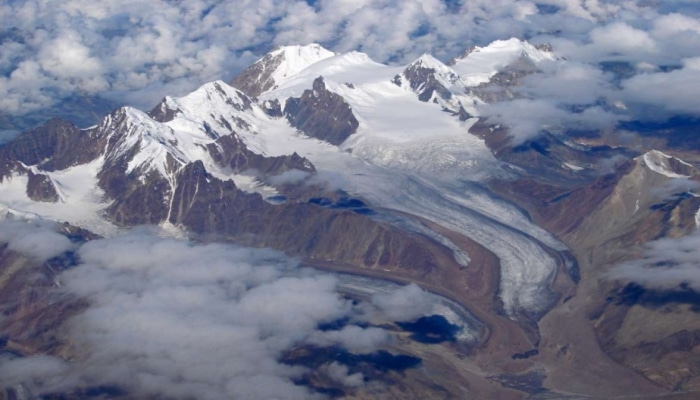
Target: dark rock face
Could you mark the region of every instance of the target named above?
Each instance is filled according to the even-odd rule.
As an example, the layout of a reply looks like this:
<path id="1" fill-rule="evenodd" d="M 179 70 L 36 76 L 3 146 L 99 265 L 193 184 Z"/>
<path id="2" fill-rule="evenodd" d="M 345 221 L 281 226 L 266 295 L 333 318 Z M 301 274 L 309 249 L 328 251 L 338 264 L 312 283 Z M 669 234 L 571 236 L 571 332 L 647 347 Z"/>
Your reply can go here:
<path id="1" fill-rule="evenodd" d="M 29 170 L 27 176 L 28 176 L 27 191 L 26 191 L 29 198 L 35 201 L 46 202 L 56 202 L 60 199 L 54 184 L 48 176 L 44 174 L 36 174 Z"/>
<path id="2" fill-rule="evenodd" d="M 169 222 L 183 225 L 195 232 L 201 233 L 230 232 L 237 235 L 247 216 L 252 218 L 261 211 L 264 202 L 259 195 L 248 195 L 238 189 L 232 181 L 221 181 L 207 173 L 202 163 L 198 161 L 184 167 L 177 176 L 177 183 L 173 191 L 172 206 Z"/>
<path id="3" fill-rule="evenodd" d="M 112 174 L 106 173 L 101 176 L 101 184 L 107 193 L 113 193 L 122 188 L 120 196 L 112 197 L 114 200 L 106 210 L 107 215 L 116 223 L 123 226 L 132 226 L 144 224 L 158 224 L 165 220 L 167 216 L 170 195 L 172 190 L 168 182 L 157 173 L 152 171 L 145 176 L 142 181 L 138 175 L 133 174 L 126 176 L 120 176 L 118 172 Z"/>
<path id="4" fill-rule="evenodd" d="M 71 166 L 86 163 L 96 158 L 102 149 L 103 142 L 99 132 L 95 130 L 82 131 L 70 122 L 58 119 L 53 119 L 40 127 L 22 134 L 12 142 L 0 147 L 0 160 L 5 160 L 0 169 L 0 178 L 6 177 L 19 166 L 18 162 L 28 165 L 36 165 L 46 171 L 52 171 L 65 169 Z"/>
<path id="5" fill-rule="evenodd" d="M 321 76 L 313 81 L 312 90 L 306 90 L 300 98 L 291 98 L 287 101 L 284 112 L 290 124 L 309 136 L 323 140 L 338 146 L 357 130 L 359 124 L 350 107 L 341 96 L 327 90 L 325 83 Z"/>
<path id="6" fill-rule="evenodd" d="M 535 64 L 528 58 L 521 57 L 514 62 L 495 74 L 488 83 L 483 83 L 475 88 L 471 89 L 471 94 L 475 95 L 487 103 L 491 103 L 511 100 L 518 97 L 517 87 L 521 85 L 522 79 L 527 76 L 538 72 L 539 70 Z"/>
<path id="7" fill-rule="evenodd" d="M 418 97 L 420 101 L 426 102 L 433 98 L 434 93 L 444 99 L 449 100 L 452 96 L 451 91 L 439 82 L 435 75 L 436 69 L 425 67 L 421 62 L 416 62 L 405 69 L 403 73 L 403 78 L 409 82 L 411 89 L 418 93 Z M 400 86 L 402 82 L 402 76 L 398 75 L 391 81 L 395 84 Z M 449 78 L 457 79 L 456 75 Z"/>
<path id="8" fill-rule="evenodd" d="M 44 124 L 53 119 L 60 119 L 68 121 L 80 127 L 87 127 L 98 123 L 105 114 L 120 106 L 119 103 L 102 98 L 98 96 L 77 95 L 73 95 L 62 99 L 56 98 L 54 104 L 27 114 L 17 116 L 5 114 L 0 110 L 0 131 L 8 130 L 20 133 L 33 129 Z"/>
<path id="9" fill-rule="evenodd" d="M 284 116 L 280 102 L 276 99 L 272 100 L 268 100 L 262 103 L 262 110 L 268 115 L 272 117 L 280 117 Z"/>
<path id="10" fill-rule="evenodd" d="M 70 344 L 57 338 L 57 332 L 68 318 L 79 313 L 85 309 L 86 305 L 84 301 L 59 295 L 55 289 L 56 276 L 71 262 L 57 258 L 41 263 L 8 249 L 3 242 L 0 246 L 0 312 L 3 317 L 0 321 L 0 351 L 19 356 L 38 354 L 48 354 L 63 356 L 70 353 Z M 64 227 L 71 230 L 71 234 L 78 241 L 84 240 L 79 229 Z M 0 398 L 5 398 L 2 391 L 0 387 Z"/>
<path id="11" fill-rule="evenodd" d="M 230 167 L 234 172 L 239 173 L 248 170 L 253 170 L 266 175 L 276 175 L 286 171 L 294 169 L 309 172 L 315 172 L 313 165 L 306 159 L 300 156 L 296 153 L 287 156 L 267 157 L 252 152 L 234 135 L 221 136 L 215 143 L 207 145 L 207 148 L 214 159 L 218 164 Z"/>
<path id="12" fill-rule="evenodd" d="M 268 54 L 262 59 L 246 69 L 229 83 L 234 87 L 254 98 L 266 91 L 274 88 L 275 84 L 274 79 L 270 76 L 273 71 L 281 65 L 285 58 L 284 54 L 282 53 L 276 55 Z"/>
<path id="13" fill-rule="evenodd" d="M 447 66 L 452 66 L 456 64 L 458 60 L 464 59 L 476 50 L 476 45 L 472 45 L 464 51 L 461 55 L 453 58 L 448 62 Z"/>
<path id="14" fill-rule="evenodd" d="M 163 123 L 171 121 L 174 119 L 178 112 L 178 110 L 175 110 L 169 107 L 168 106 L 164 98 L 158 105 L 148 112 L 148 115 L 154 120 Z"/>

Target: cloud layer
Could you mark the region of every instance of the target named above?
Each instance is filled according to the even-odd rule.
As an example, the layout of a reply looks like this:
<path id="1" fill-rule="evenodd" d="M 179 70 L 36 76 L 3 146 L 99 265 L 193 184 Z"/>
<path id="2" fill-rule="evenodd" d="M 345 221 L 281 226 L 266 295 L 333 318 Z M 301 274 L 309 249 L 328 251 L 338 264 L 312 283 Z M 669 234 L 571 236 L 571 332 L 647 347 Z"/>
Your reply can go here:
<path id="1" fill-rule="evenodd" d="M 138 230 L 118 237 L 88 242 L 76 251 L 81 263 L 59 275 L 64 295 L 86 299 L 89 304 L 87 310 L 67 320 L 56 332 L 72 344 L 75 356 L 70 362 L 47 356 L 8 359 L 0 356 L 0 388 L 22 384 L 35 393 L 68 392 L 76 388 L 101 386 L 118 387 L 141 395 L 174 398 L 225 399 L 261 399 L 266 398 L 313 399 L 321 396 L 293 382 L 304 375 L 305 368 L 278 362 L 284 353 L 299 345 L 338 346 L 353 352 L 373 352 L 391 341 L 388 331 L 366 325 L 366 321 L 384 312 L 384 320 L 411 307 L 411 300 L 404 295 L 423 292 L 413 285 L 394 295 L 400 302 L 356 305 L 336 293 L 336 279 L 331 275 L 300 267 L 295 261 L 271 250 L 242 248 L 223 244 L 196 245 L 188 242 L 161 238 L 149 231 Z M 64 238 L 45 226 L 1 222 L 0 241 L 8 241 L 15 251 L 30 254 L 48 244 L 40 253 L 40 261 L 73 247 L 56 239 Z M 364 378 L 341 364 L 323 364 L 321 371 L 333 380 L 351 387 L 361 385 Z M 319 328 L 338 320 L 349 320 L 349 324 L 337 329 Z M 426 300 L 419 296 L 413 309 L 422 309 Z M 21 233 L 16 241 L 4 234 L 13 231 Z M 34 243 L 33 249 L 27 248 L 24 243 Z M 363 328 L 352 322 L 363 321 Z"/>
<path id="2" fill-rule="evenodd" d="M 65 252 L 71 250 L 75 247 L 68 238 L 52 230 L 53 224 L 45 221 L 37 220 L 20 220 L 14 221 L 10 220 L 8 221 L 3 221 L 0 227 L 0 243 L 7 243 L 8 249 L 28 256 L 41 263 Z"/>
<path id="3" fill-rule="evenodd" d="M 471 44 L 483 45 L 495 40 L 513 36 L 551 43 L 568 58 L 577 62 L 612 59 L 632 62 L 645 71 L 664 65 L 681 65 L 682 60 L 695 57 L 700 40 L 700 9 L 693 1 L 602 0 L 435 0 L 311 1 L 277 0 L 220 2 L 211 0 L 176 1 L 158 0 L 139 1 L 30 0 L 5 2 L 0 7 L 0 16 L 4 22 L 0 32 L 0 114 L 18 115 L 53 106 L 67 97 L 97 95 L 147 109 L 164 95 L 182 95 L 206 81 L 229 78 L 276 45 L 319 42 L 336 51 L 362 50 L 380 62 L 408 62 L 427 51 L 445 60 L 459 54 Z M 669 100 L 655 95 L 656 91 L 629 82 L 626 87 L 628 95 L 655 104 Z M 654 82 L 671 82 L 675 86 L 698 75 L 693 67 L 675 73 L 657 72 Z M 679 100 L 669 105 L 669 111 L 698 109 Z"/>
<path id="4" fill-rule="evenodd" d="M 695 230 L 692 234 L 678 238 L 666 238 L 646 243 L 642 259 L 630 261 L 617 266 L 610 274 L 610 278 L 636 283 L 650 288 L 663 289 L 675 289 L 682 285 L 686 285 L 696 291 L 700 291 L 700 230 Z"/>

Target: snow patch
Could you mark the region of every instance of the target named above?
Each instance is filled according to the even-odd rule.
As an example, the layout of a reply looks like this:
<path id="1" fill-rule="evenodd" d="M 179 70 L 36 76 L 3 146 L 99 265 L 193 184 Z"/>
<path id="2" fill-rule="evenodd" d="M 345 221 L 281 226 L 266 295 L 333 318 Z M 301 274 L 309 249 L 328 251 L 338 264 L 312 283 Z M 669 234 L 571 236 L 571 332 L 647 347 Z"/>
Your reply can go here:
<path id="1" fill-rule="evenodd" d="M 657 150 L 653 150 L 646 153 L 642 156 L 645 165 L 651 170 L 662 175 L 672 178 L 687 178 L 691 176 L 680 174 L 674 171 L 669 164 L 669 160 L 674 159 L 686 165 L 690 166 L 690 164 L 683 162 L 683 161 L 661 152 Z"/>
<path id="2" fill-rule="evenodd" d="M 256 193 L 260 194 L 264 198 L 279 195 L 279 193 L 276 188 L 266 185 L 258 180 L 255 176 L 241 174 L 237 174 L 232 177 L 235 184 L 238 188 L 247 193 Z"/>
<path id="3" fill-rule="evenodd" d="M 565 162 L 563 165 L 565 168 L 574 171 L 580 171 L 584 169 L 585 168 L 568 162 Z"/>

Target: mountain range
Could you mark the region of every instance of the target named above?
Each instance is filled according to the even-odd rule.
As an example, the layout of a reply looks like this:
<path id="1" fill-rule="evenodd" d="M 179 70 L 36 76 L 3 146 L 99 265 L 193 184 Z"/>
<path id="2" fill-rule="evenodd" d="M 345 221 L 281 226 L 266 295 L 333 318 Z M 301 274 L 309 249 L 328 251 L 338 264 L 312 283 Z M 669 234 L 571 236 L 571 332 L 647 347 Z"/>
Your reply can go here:
<path id="1" fill-rule="evenodd" d="M 309 364 L 315 372 L 301 384 L 333 398 L 694 398 L 700 390 L 700 321 L 697 317 L 700 296 L 686 279 L 659 285 L 642 277 L 650 267 L 673 271 L 673 260 L 635 269 L 631 266 L 648 258 L 647 248 L 662 240 L 691 237 L 700 222 L 696 149 L 670 141 L 668 133 L 648 132 L 625 144 L 612 132 L 562 132 L 554 127 L 522 142 L 514 140 L 509 127 L 480 116 L 481 105 L 517 99 L 522 81 L 542 68 L 566 64 L 551 46 L 510 39 L 471 49 L 446 64 L 426 54 L 406 66 L 383 65 L 358 52 L 338 54 L 317 45 L 279 47 L 229 81 L 210 82 L 182 98 L 167 97 L 148 112 L 125 106 L 108 113 L 94 126 L 83 128 L 56 118 L 0 146 L 0 208 L 5 219 L 58 221 L 60 233 L 78 244 L 113 236 L 140 225 L 158 226 L 162 235 L 276 250 L 298 259 L 303 266 L 402 284 L 411 283 L 462 306 L 476 328 L 472 337 L 431 344 L 410 340 L 396 341 L 387 349 L 420 360 L 422 364 L 385 375 L 371 372 L 383 368 L 358 357 L 343 364 L 381 386 L 318 384 L 318 364 L 338 358 L 319 350 L 320 362 L 298 349 L 284 354 L 285 359 Z M 0 321 L 0 349 L 21 358 L 42 354 L 79 357 L 60 326 L 89 306 L 78 302 L 55 302 L 50 290 L 75 261 L 70 252 L 40 263 L 5 246 L 0 257 L 0 294 L 4 316 Z M 117 389 L 97 391 L 104 398 L 140 398 L 141 394 L 119 384 Z M 32 385 L 7 387 L 6 398 L 17 398 Z M 90 397 L 90 388 L 51 396 Z M 388 321 L 397 333 L 411 327 Z"/>

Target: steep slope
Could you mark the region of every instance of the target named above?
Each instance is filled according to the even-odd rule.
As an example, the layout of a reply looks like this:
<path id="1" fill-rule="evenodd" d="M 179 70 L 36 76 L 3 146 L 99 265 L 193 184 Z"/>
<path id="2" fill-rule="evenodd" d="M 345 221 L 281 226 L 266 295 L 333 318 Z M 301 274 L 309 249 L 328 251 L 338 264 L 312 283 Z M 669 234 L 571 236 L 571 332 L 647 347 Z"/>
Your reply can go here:
<path id="1" fill-rule="evenodd" d="M 341 144 L 352 134 L 357 130 L 359 123 L 353 114 L 350 107 L 341 96 L 327 90 L 323 78 L 319 77 L 313 81 L 312 89 L 304 91 L 301 97 L 288 99 L 283 110 L 291 125 L 308 135 L 328 142 L 335 145 Z"/>
<path id="2" fill-rule="evenodd" d="M 405 87 L 417 93 L 420 101 L 426 102 L 430 101 L 441 105 L 443 109 L 459 116 L 462 121 L 478 114 L 476 107 L 479 99 L 468 95 L 468 85 L 452 69 L 433 57 L 426 54 L 407 66 L 401 74 L 395 76 L 392 81 L 398 86 Z"/>
<path id="3" fill-rule="evenodd" d="M 619 265 L 639 258 L 643 253 L 642 244 L 662 238 L 676 238 L 691 234 L 697 227 L 696 216 L 700 201 L 692 192 L 697 186 L 697 170 L 686 162 L 653 149 L 621 165 L 612 173 L 602 176 L 590 183 L 559 187 L 541 183 L 528 178 L 509 189 L 504 185 L 499 186 L 500 191 L 526 208 L 534 219 L 557 234 L 571 247 L 578 264 L 579 283 L 568 301 L 552 310 L 540 323 L 543 340 L 538 359 L 552 365 L 551 383 L 555 386 L 565 386 L 576 391 L 591 390 L 590 381 L 599 381 L 600 396 L 626 395 L 640 388 L 633 375 L 621 369 L 620 365 L 635 371 L 656 384 L 647 387 L 650 392 L 660 393 L 672 390 L 697 391 L 698 360 L 692 354 L 693 348 L 697 348 L 696 296 L 694 291 L 683 286 L 662 288 L 641 284 L 629 275 L 620 275 Z M 611 357 L 618 365 L 607 363 L 592 369 L 587 367 L 601 357 Z M 584 373 L 572 373 L 555 365 L 563 362 Z M 611 385 L 605 376 L 615 376 L 620 379 Z"/>
<path id="4" fill-rule="evenodd" d="M 277 87 L 307 67 L 319 61 L 337 54 L 329 51 L 317 44 L 302 46 L 283 46 L 271 52 L 246 69 L 231 81 L 231 85 L 256 98 L 262 93 Z"/>

